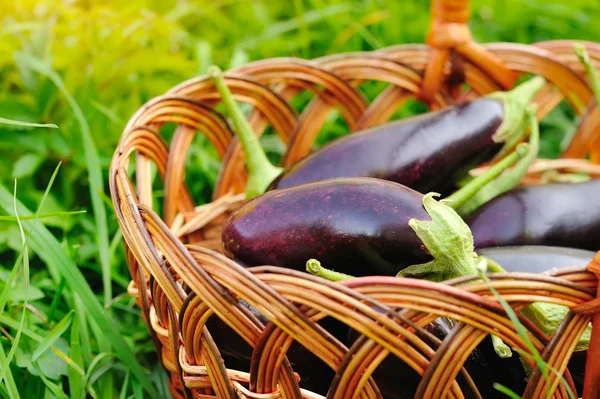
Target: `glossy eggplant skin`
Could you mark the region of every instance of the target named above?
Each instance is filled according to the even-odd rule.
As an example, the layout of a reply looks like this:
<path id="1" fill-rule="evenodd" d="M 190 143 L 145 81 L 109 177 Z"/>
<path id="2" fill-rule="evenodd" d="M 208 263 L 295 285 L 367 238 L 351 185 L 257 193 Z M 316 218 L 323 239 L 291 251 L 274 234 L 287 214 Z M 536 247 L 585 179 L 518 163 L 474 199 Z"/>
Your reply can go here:
<path id="1" fill-rule="evenodd" d="M 490 247 L 477 250 L 478 254 L 489 258 L 500 264 L 505 271 L 510 272 L 543 273 L 551 270 L 572 267 L 581 267 L 586 266 L 595 256 L 595 251 L 584 250 L 575 248 L 544 246 L 526 245 L 524 246 Z M 573 353 L 568 365 L 568 367 L 574 382 L 578 393 L 582 393 L 586 361 L 587 351 L 578 351 Z"/>
<path id="2" fill-rule="evenodd" d="M 508 272 L 544 273 L 553 269 L 557 269 L 580 266 L 585 266 L 596 256 L 594 251 L 585 250 L 574 248 L 537 245 L 524 245 L 520 246 L 494 247 L 478 249 L 477 254 L 488 257 L 498 263 Z"/>
<path id="3" fill-rule="evenodd" d="M 493 387 L 493 382 L 499 382 L 516 391 L 523 392 L 525 374 L 516 356 L 510 359 L 501 359 L 495 354 L 491 340 L 488 335 L 469 356 L 465 362 L 465 369 L 469 374 L 483 398 L 506 398 Z M 391 353 L 377 368 L 372 376 L 385 399 L 413 399 L 422 377 L 408 365 Z M 441 316 L 424 328 L 439 339 L 444 340 L 454 326 L 454 322 Z M 460 372 L 457 379 L 465 398 L 469 399 L 477 397 L 465 380 Z M 356 330 L 350 329 L 346 346 L 350 347 L 358 337 Z"/>
<path id="4" fill-rule="evenodd" d="M 299 387 L 321 395 L 325 397 L 335 375 L 334 371 L 320 359 L 295 341 L 294 341 L 287 352 L 287 356 L 294 370 L 300 377 Z M 216 316 L 208 319 L 206 325 L 221 354 L 226 368 L 249 372 L 253 348 L 239 336 L 239 335 Z M 341 342 L 346 338 L 348 327 L 343 323 L 328 316 L 318 323 Z M 240 301 L 241 305 L 249 309 L 264 326 L 270 321 L 256 309 L 245 301 Z"/>
<path id="5" fill-rule="evenodd" d="M 423 193 L 431 191 L 443 193 L 450 187 L 457 171 L 467 169 L 490 159 L 497 153 L 501 146 L 493 141 L 492 137 L 503 121 L 504 112 L 502 100 L 482 98 L 432 112 L 384 124 L 339 138 L 313 153 L 307 156 L 288 168 L 271 183 L 268 190 L 285 188 L 327 179 L 346 177 L 373 177 L 396 182 L 405 185 Z"/>
<path id="6" fill-rule="evenodd" d="M 423 195 L 402 185 L 374 178 L 348 178 L 322 181 L 270 192 L 249 201 L 232 214 L 222 228 L 222 241 L 226 255 L 249 266 L 270 265 L 285 267 L 305 271 L 307 261 L 312 258 L 318 259 L 325 268 L 355 276 L 378 275 L 394 275 L 406 265 L 427 262 L 432 259 L 415 232 L 407 225 L 410 219 L 431 220 L 423 206 Z"/>
<path id="7" fill-rule="evenodd" d="M 491 200 L 465 219 L 472 231 L 476 249 L 497 246 L 524 245 L 541 245 L 558 246 L 592 250 L 600 250 L 600 180 L 593 180 L 582 183 L 557 183 L 523 187 L 509 191 Z"/>

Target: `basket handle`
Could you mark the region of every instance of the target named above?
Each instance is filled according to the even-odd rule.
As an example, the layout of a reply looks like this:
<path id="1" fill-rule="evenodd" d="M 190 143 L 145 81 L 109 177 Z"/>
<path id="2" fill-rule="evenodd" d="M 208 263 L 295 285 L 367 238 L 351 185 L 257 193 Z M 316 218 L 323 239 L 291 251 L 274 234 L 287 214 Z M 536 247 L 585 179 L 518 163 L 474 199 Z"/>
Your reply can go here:
<path id="1" fill-rule="evenodd" d="M 446 78 L 444 71 L 446 63 L 450 61 L 451 51 L 463 57 L 483 71 L 503 89 L 508 89 L 513 86 L 517 78 L 516 74 L 504 65 L 500 59 L 473 40 L 468 24 L 470 17 L 469 0 L 431 0 L 431 19 L 430 28 L 426 38 L 426 43 L 431 47 L 423 81 L 423 85 L 420 96 L 427 101 L 431 101 L 434 95 L 439 92 Z"/>

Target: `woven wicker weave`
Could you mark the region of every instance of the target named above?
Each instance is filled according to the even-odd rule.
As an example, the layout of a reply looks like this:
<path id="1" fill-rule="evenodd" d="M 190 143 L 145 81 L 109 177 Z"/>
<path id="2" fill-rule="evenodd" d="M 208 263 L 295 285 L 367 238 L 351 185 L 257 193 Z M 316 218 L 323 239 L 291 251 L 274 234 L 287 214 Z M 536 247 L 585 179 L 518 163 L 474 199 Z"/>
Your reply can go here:
<path id="1" fill-rule="evenodd" d="M 441 283 L 375 276 L 333 284 L 303 273 L 268 266 L 244 269 L 221 254 L 220 229 L 225 217 L 242 203 L 246 178 L 243 153 L 226 120 L 214 108 L 221 98 L 210 80 L 204 76 L 189 80 L 145 104 L 128 122 L 112 161 L 110 177 L 111 194 L 124 239 L 131 280 L 128 293 L 136 297 L 170 381 L 171 394 L 176 398 L 311 398 L 320 396 L 298 388 L 298 377 L 283 354 L 294 339 L 337 371 L 330 398 L 376 398 L 382 396 L 369 374 L 389 354 L 405 361 L 423 377 L 416 398 L 460 398 L 464 397 L 455 379 L 469 353 L 491 332 L 512 346 L 527 351 L 526 345 L 488 288 L 493 287 L 517 310 L 534 300 L 570 306 L 571 312 L 550 340 L 523 318 L 533 341 L 550 365 L 563 373 L 576 342 L 590 320 L 595 321 L 588 360 L 600 357 L 600 302 L 596 275 L 600 272 L 600 261 L 545 276 L 522 274 L 490 275 L 491 282 L 457 286 L 467 279 Z M 549 83 L 535 98 L 540 119 L 565 98 L 582 118 L 577 133 L 560 161 L 539 161 L 532 166 L 527 181 L 537 180 L 544 169 L 585 170 L 599 176 L 600 148 L 600 116 L 584 73 L 572 50 L 572 41 L 552 41 L 529 45 L 506 43 L 476 44 L 468 29 L 469 5 L 467 0 L 434 0 L 427 44 L 400 45 L 377 51 L 335 55 L 309 61 L 292 58 L 270 59 L 252 63 L 226 73 L 226 81 L 237 100 L 253 106 L 248 118 L 258 136 L 270 125 L 287 147 L 282 163 L 287 166 L 308 153 L 331 110 L 337 108 L 352 132 L 387 121 L 408 98 L 416 97 L 434 109 L 501 89 L 510 89 L 521 74 L 529 73 L 543 75 Z M 184 158 L 197 131 L 204 133 L 224 161 L 212 202 L 197 208 L 184 182 Z M 249 370 L 225 369 L 218 349 L 205 325 L 208 317 L 219 317 L 255 349 Z M 350 350 L 334 340 L 315 322 L 331 315 L 364 335 Z M 441 346 L 430 344 L 414 333 L 440 315 L 460 321 Z M 536 370 L 529 380 L 525 397 L 542 398 L 548 387 L 555 398 L 568 398 L 566 389 L 554 375 L 547 382 Z M 164 200 L 160 216 L 153 208 L 151 163 L 155 164 L 164 183 Z M 587 369 L 584 399 L 599 398 L 600 366 Z M 390 85 L 370 104 L 357 88 L 365 81 L 383 81 Z M 317 94 L 299 114 L 289 104 L 290 100 L 307 89 Z M 272 321 L 265 327 L 235 300 L 244 299 Z M 372 310 L 372 305 L 404 308 L 394 321 Z M 179 125 L 170 143 L 166 143 L 157 132 L 168 122 Z M 594 63 L 600 67 L 600 44 L 584 43 Z M 129 174 L 130 156 L 135 155 L 135 185 Z M 591 162 L 582 160 L 589 151 Z"/>

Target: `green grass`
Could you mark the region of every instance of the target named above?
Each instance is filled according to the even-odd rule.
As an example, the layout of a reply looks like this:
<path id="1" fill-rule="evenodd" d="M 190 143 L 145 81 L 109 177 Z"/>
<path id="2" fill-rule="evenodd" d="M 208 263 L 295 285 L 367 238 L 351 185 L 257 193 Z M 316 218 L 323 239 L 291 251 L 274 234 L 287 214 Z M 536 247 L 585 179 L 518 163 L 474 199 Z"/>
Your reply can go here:
<path id="1" fill-rule="evenodd" d="M 109 164 L 125 122 L 143 103 L 185 79 L 204 73 L 213 62 L 225 70 L 264 57 L 292 56 L 312 58 L 339 52 L 370 50 L 400 43 L 423 43 L 428 26 L 429 4 L 419 0 L 296 0 L 292 1 L 240 0 L 202 1 L 144 0 L 117 1 L 11 0 L 0 3 L 0 276 L 0 349 L 1 397 L 138 398 L 153 392 L 159 397 L 167 397 L 166 379 L 133 299 L 125 295 L 129 278 L 122 245 L 106 184 Z M 600 41 L 600 8 L 596 0 L 545 1 L 539 0 L 473 0 L 471 30 L 478 41 L 509 41 L 525 43 L 564 38 Z M 197 202 L 208 201 L 219 165 L 215 153 L 201 136 L 190 151 L 186 178 Z M 574 129 L 574 114 L 565 104 L 549 115 L 541 125 L 541 156 L 557 156 L 564 136 Z M 348 131 L 337 118 L 331 118 L 319 143 Z M 262 140 L 274 160 L 281 154 L 282 146 L 269 135 Z M 424 110 L 413 102 L 398 113 L 403 116 Z M 381 88 L 375 85 L 363 88 L 370 96 Z M 164 126 L 165 137 L 172 134 L 173 126 Z"/>

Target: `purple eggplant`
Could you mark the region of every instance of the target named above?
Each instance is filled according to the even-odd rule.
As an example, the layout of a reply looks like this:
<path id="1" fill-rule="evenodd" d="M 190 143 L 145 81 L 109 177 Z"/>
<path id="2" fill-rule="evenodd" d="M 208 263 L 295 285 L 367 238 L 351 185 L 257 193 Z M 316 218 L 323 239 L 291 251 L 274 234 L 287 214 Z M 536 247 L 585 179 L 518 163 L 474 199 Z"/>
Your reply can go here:
<path id="1" fill-rule="evenodd" d="M 478 255 L 486 257 L 500 264 L 505 271 L 510 272 L 545 273 L 556 269 L 572 267 L 578 266 L 582 267 L 587 265 L 595 256 L 595 252 L 576 248 L 562 247 L 539 245 L 520 245 L 516 246 L 495 247 L 483 248 L 477 250 Z"/>
<path id="2" fill-rule="evenodd" d="M 423 205 L 423 194 L 399 184 L 372 178 L 350 178 L 323 181 L 269 192 L 249 201 L 232 214 L 223 226 L 222 239 L 226 255 L 248 265 L 273 265 L 304 270 L 309 259 L 317 258 L 327 267 L 358 276 L 378 274 L 393 275 L 406 265 L 430 261 L 432 258 L 417 235 L 409 225 L 409 219 L 431 220 Z"/>
<path id="3" fill-rule="evenodd" d="M 471 353 L 464 364 L 464 369 L 468 374 L 476 387 L 477 393 L 467 382 L 462 372 L 457 375 L 457 379 L 465 398 L 504 398 L 506 397 L 494 388 L 494 383 L 501 383 L 516 392 L 523 392 L 525 385 L 525 373 L 517 357 L 503 360 L 495 353 L 489 335 Z M 391 353 L 375 370 L 372 376 L 385 399 L 413 399 L 422 378 L 413 368 Z M 440 317 L 423 329 L 442 342 L 453 328 L 455 322 L 447 318 Z M 349 329 L 346 346 L 350 347 L 357 339 L 359 335 L 354 329 Z M 426 342 L 432 342 L 429 337 L 419 335 Z"/>
<path id="4" fill-rule="evenodd" d="M 336 372 L 310 351 L 294 341 L 287 352 L 287 356 L 294 370 L 300 377 L 299 387 L 321 395 L 326 396 Z M 226 367 L 230 369 L 246 371 L 250 370 L 251 359 L 253 350 L 251 346 L 232 329 L 217 317 L 213 316 L 207 320 L 206 326 L 210 332 L 220 352 Z M 343 323 L 330 317 L 321 320 L 318 324 L 343 343 L 347 335 L 348 327 Z M 250 310 L 263 325 L 267 325 L 270 321 L 256 309 L 241 299 L 240 304 Z"/>
<path id="5" fill-rule="evenodd" d="M 595 251 L 600 249 L 600 179 L 581 183 L 558 183 L 529 186 L 511 190 L 497 197 L 485 204 L 465 219 L 472 231 L 476 249 L 497 246 L 528 245 L 543 245 L 569 247 Z"/>
<path id="6" fill-rule="evenodd" d="M 306 183 L 341 177 L 374 177 L 399 183 L 421 192 L 435 191 L 446 192 L 453 182 L 457 171 L 465 171 L 492 158 L 500 150 L 502 143 L 494 141 L 494 135 L 503 121 L 504 108 L 502 100 L 482 98 L 440 110 L 384 124 L 339 138 L 300 160 L 285 170 L 269 185 L 268 190 L 290 187 Z"/>
<path id="7" fill-rule="evenodd" d="M 523 246 L 517 246 L 495 247 L 479 249 L 477 252 L 480 256 L 484 256 L 499 264 L 503 271 L 512 272 L 545 273 L 557 269 L 577 266 L 582 267 L 586 265 L 596 256 L 594 251 L 585 250 L 574 248 L 536 245 L 525 245 Z M 568 368 L 573 379 L 577 392 L 581 393 L 583 388 L 584 376 L 587 354 L 587 350 L 577 350 L 572 355 L 568 365 Z M 505 361 L 505 359 L 499 359 L 499 361 Z M 514 370 L 515 373 L 520 370 Z"/>
<path id="8" fill-rule="evenodd" d="M 375 275 L 393 275 L 409 266 L 436 261 L 415 271 L 420 275 L 426 272 L 432 274 L 431 278 L 442 279 L 472 272 L 472 240 L 470 231 L 462 219 L 453 209 L 463 203 L 527 151 L 527 144 L 521 143 L 515 152 L 503 159 L 487 171 L 447 198 L 449 206 L 443 205 L 432 198 L 436 193 L 423 194 L 397 183 L 369 177 L 332 179 L 271 191 L 247 201 L 226 220 L 222 229 L 222 241 L 225 255 L 247 266 L 271 265 L 304 270 L 308 259 L 317 258 L 328 268 L 356 276 Z M 429 225 L 431 211 L 439 220 Z M 458 240 L 466 245 L 457 247 Z M 407 271 L 412 273 L 414 266 Z"/>
<path id="9" fill-rule="evenodd" d="M 396 182 L 422 192 L 434 191 L 446 194 L 453 182 L 472 167 L 502 154 L 522 138 L 530 100 L 546 81 L 541 77 L 536 77 L 520 85 L 509 92 L 497 92 L 485 97 L 424 114 L 389 123 L 339 138 L 284 170 L 271 164 L 264 153 L 252 129 L 235 103 L 219 69 L 212 66 L 209 72 L 235 125 L 235 130 L 244 151 L 248 171 L 247 198 L 252 198 L 269 190 L 285 188 L 329 179 L 355 177 L 373 177 Z"/>

